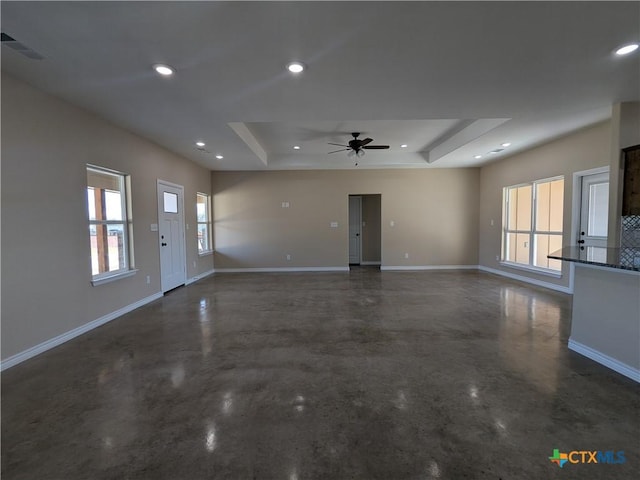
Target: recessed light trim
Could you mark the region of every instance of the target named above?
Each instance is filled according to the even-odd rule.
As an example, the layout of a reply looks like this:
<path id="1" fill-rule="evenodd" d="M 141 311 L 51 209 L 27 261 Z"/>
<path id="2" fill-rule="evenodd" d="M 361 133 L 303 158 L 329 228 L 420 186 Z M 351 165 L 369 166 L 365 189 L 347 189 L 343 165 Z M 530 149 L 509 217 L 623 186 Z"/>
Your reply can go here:
<path id="1" fill-rule="evenodd" d="M 620 56 L 626 55 L 631 53 L 638 49 L 639 45 L 638 43 L 633 43 L 621 47 L 616 50 L 615 53 Z"/>
<path id="2" fill-rule="evenodd" d="M 401 144 L 400 147 L 403 148 L 407 148 L 408 145 L 406 144 Z"/>
<path id="3" fill-rule="evenodd" d="M 205 143 L 201 141 L 197 141 L 196 144 L 197 147 L 204 147 L 206 144 Z"/>
<path id="4" fill-rule="evenodd" d="M 294 61 L 296 62 L 292 62 L 287 65 L 287 70 L 292 73 L 296 74 L 300 73 L 305 70 L 305 66 L 302 62 Z"/>
<path id="5" fill-rule="evenodd" d="M 159 74 L 163 76 L 170 76 L 174 73 L 174 69 L 171 67 L 165 64 L 155 64 L 154 66 L 153 64 L 153 69 Z"/>
<path id="6" fill-rule="evenodd" d="M 292 147 L 294 148 L 292 149 L 299 150 L 300 150 L 301 147 L 297 145 L 296 145 Z"/>
<path id="7" fill-rule="evenodd" d="M 215 156 L 215 158 L 220 160 L 224 158 L 222 155 L 218 154 Z"/>
<path id="8" fill-rule="evenodd" d="M 484 156 L 480 155 L 476 155 L 475 154 L 474 159 L 480 159 Z"/>
<path id="9" fill-rule="evenodd" d="M 508 147 L 512 144 L 509 142 L 504 142 L 506 143 L 502 143 L 501 146 L 506 148 L 507 147 Z"/>

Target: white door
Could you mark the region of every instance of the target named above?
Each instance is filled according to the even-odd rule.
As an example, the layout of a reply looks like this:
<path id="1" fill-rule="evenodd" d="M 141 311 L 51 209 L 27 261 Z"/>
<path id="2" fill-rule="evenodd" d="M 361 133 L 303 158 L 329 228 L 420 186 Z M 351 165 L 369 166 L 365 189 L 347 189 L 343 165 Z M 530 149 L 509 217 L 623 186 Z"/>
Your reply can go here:
<path id="1" fill-rule="evenodd" d="M 578 242 L 582 247 L 586 246 L 607 247 L 608 223 L 609 179 L 609 173 L 599 173 L 601 174 L 586 175 L 582 177 L 580 226 L 578 233 Z"/>
<path id="2" fill-rule="evenodd" d="M 349 196 L 349 264 L 361 264 L 361 215 L 362 198 L 359 196 Z"/>
<path id="3" fill-rule="evenodd" d="M 184 192 L 183 187 L 158 180 L 158 230 L 160 251 L 161 288 L 163 293 L 185 284 L 186 278 L 186 264 L 184 232 Z"/>

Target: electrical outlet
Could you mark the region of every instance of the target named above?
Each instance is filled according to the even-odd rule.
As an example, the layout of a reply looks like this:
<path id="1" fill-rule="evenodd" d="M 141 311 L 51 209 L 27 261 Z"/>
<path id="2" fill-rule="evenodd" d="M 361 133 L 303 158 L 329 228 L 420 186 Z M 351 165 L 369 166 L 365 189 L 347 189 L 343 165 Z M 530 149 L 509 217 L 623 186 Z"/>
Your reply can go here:
<path id="1" fill-rule="evenodd" d="M 409 254 L 407 253 L 405 253 L 404 256 L 405 259 L 408 259 L 409 258 Z"/>
<path id="2" fill-rule="evenodd" d="M 148 274 L 146 277 L 146 283 L 149 284 L 150 284 L 150 277 Z"/>
<path id="3" fill-rule="evenodd" d="M 490 224 L 492 226 L 494 226 L 494 221 L 495 220 L 491 219 Z"/>
<path id="4" fill-rule="evenodd" d="M 193 261 L 193 268 L 196 268 L 196 261 Z"/>
<path id="5" fill-rule="evenodd" d="M 390 227 L 394 227 L 395 225 L 395 223 L 392 219 L 390 222 Z"/>
<path id="6" fill-rule="evenodd" d="M 291 255 L 289 254 L 286 255 L 287 260 L 291 260 Z"/>
<path id="7" fill-rule="evenodd" d="M 496 255 L 495 257 L 496 261 L 499 261 L 500 259 L 499 255 Z"/>

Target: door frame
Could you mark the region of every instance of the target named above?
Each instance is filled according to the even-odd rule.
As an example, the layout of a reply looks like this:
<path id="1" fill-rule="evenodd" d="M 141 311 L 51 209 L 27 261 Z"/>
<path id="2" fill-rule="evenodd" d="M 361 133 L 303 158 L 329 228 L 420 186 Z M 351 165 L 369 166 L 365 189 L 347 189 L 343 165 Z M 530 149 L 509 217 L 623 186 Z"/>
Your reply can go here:
<path id="1" fill-rule="evenodd" d="M 582 181 L 583 177 L 598 174 L 605 173 L 610 174 L 610 166 L 604 166 L 586 170 L 574 172 L 573 177 L 571 230 L 570 239 L 570 246 L 576 246 L 579 235 L 581 218 L 582 198 Z M 572 294 L 574 290 L 574 284 L 575 266 L 574 262 L 570 262 L 569 281 L 569 290 Z"/>
<path id="2" fill-rule="evenodd" d="M 179 210 L 182 220 L 181 224 L 183 248 L 183 261 L 185 284 L 187 280 L 187 254 L 186 233 L 186 229 L 184 205 L 184 186 L 171 182 L 160 179 L 157 179 L 156 190 L 156 194 L 158 230 L 157 234 L 158 246 L 160 280 L 161 292 L 165 293 L 162 283 L 163 279 L 162 272 L 162 262 L 160 230 L 159 226 L 161 215 L 164 213 L 163 208 L 160 202 L 160 193 L 161 185 L 167 186 L 179 190 L 180 192 L 178 200 L 179 206 Z"/>
<path id="3" fill-rule="evenodd" d="M 348 266 L 352 265 L 351 261 L 350 240 L 351 213 L 350 202 L 350 197 L 355 197 L 359 198 L 359 214 L 360 218 L 358 227 L 359 233 L 358 237 L 359 251 L 358 266 L 362 265 L 362 194 L 349 194 L 348 197 L 348 261 Z"/>

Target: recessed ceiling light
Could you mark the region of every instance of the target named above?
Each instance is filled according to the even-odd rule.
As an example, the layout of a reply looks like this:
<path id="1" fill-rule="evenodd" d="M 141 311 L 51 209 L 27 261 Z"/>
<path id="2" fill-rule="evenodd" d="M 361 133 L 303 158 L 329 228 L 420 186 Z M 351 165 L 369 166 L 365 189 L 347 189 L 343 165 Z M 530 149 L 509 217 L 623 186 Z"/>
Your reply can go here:
<path id="1" fill-rule="evenodd" d="M 618 49 L 614 52 L 618 55 L 625 55 L 631 53 L 636 50 L 637 50 L 639 46 L 637 43 L 633 43 L 624 46 Z"/>
<path id="2" fill-rule="evenodd" d="M 475 159 L 479 159 L 482 158 L 482 155 L 475 155 L 474 157 Z"/>
<path id="3" fill-rule="evenodd" d="M 500 152 L 501 150 L 502 149 L 499 149 L 491 151 L 488 153 L 492 154 L 496 154 Z"/>
<path id="4" fill-rule="evenodd" d="M 165 76 L 169 76 L 173 74 L 174 70 L 170 67 L 167 65 L 161 64 L 157 64 L 153 66 L 154 70 L 159 74 Z"/>
<path id="5" fill-rule="evenodd" d="M 215 157 L 220 160 L 221 159 L 225 158 L 222 156 L 223 155 L 217 154 Z"/>
<path id="6" fill-rule="evenodd" d="M 305 68 L 304 64 L 300 62 L 293 62 L 287 65 L 287 67 L 288 71 L 292 73 L 298 73 L 302 72 Z"/>
<path id="7" fill-rule="evenodd" d="M 502 143 L 501 146 L 504 147 L 508 147 L 512 144 L 509 142 L 504 142 L 506 143 Z"/>
<path id="8" fill-rule="evenodd" d="M 296 144 L 293 148 L 296 150 L 299 150 L 301 147 L 297 145 Z"/>
<path id="9" fill-rule="evenodd" d="M 407 148 L 408 145 L 407 144 L 403 144 L 399 146 L 402 148 Z"/>
<path id="10" fill-rule="evenodd" d="M 196 142 L 196 146 L 199 147 L 204 147 L 205 145 L 205 143 L 201 141 L 197 141 L 199 142 Z"/>

